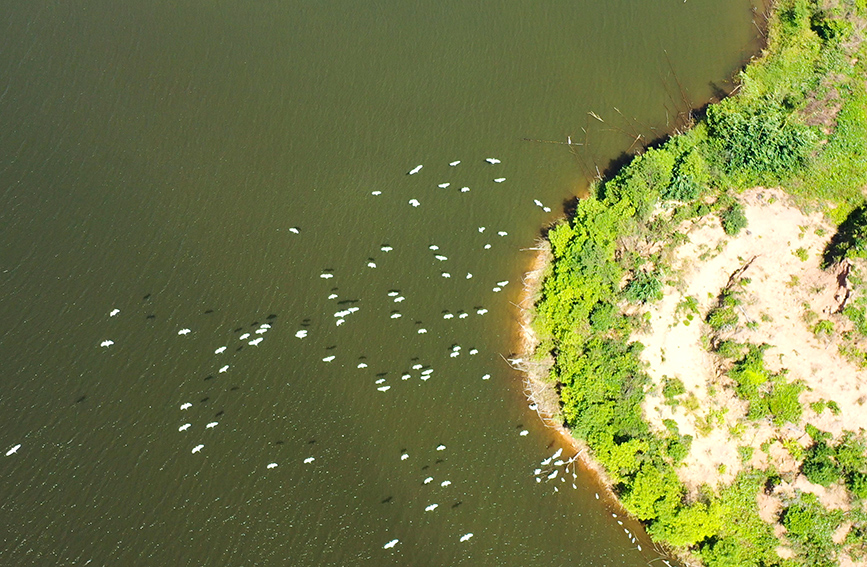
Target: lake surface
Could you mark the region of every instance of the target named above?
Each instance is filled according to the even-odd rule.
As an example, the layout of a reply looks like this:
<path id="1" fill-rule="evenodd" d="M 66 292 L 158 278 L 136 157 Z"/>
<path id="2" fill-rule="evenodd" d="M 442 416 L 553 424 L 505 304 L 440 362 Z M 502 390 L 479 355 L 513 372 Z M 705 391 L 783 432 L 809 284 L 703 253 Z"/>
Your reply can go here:
<path id="1" fill-rule="evenodd" d="M 528 406 L 519 377 L 507 364 L 516 326 L 516 302 L 535 238 L 592 176 L 643 137 L 671 128 L 687 100 L 696 106 L 718 91 L 757 47 L 749 0 L 519 2 L 150 1 L 2 1 L 0 24 L 0 565 L 298 565 L 639 566 L 662 561 L 634 523 L 621 521 L 590 475 L 553 457 L 561 443 Z"/>

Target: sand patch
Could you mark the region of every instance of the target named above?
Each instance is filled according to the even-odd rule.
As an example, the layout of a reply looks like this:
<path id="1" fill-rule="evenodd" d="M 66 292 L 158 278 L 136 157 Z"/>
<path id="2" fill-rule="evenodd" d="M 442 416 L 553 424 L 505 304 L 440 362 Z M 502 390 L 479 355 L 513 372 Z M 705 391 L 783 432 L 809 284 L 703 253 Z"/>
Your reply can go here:
<path id="1" fill-rule="evenodd" d="M 703 484 L 714 486 L 730 482 L 743 466 L 739 446 L 754 447 L 749 462 L 754 466 L 773 464 L 782 472 L 796 474 L 797 463 L 776 439 L 791 439 L 808 444 L 803 427 L 808 422 L 837 436 L 844 430 L 867 429 L 867 413 L 861 405 L 867 400 L 866 373 L 839 354 L 840 334 L 852 326 L 838 311 L 849 297 L 847 265 L 826 272 L 820 268 L 821 254 L 834 231 L 818 213 L 806 214 L 791 205 L 787 196 L 780 190 L 755 188 L 740 196 L 749 225 L 736 237 L 726 236 L 715 215 L 681 227 L 688 240 L 674 251 L 673 266 L 680 274 L 678 286 L 665 288 L 662 301 L 652 306 L 649 331 L 633 337 L 645 345 L 643 356 L 655 386 L 645 400 L 644 412 L 651 425 L 662 431 L 666 418 L 676 421 L 680 433 L 694 436 L 689 455 L 677 473 L 692 493 Z M 768 420 L 746 421 L 747 404 L 738 398 L 727 375 L 727 362 L 709 350 L 710 327 L 703 321 L 734 274 L 746 279 L 738 312 L 740 323 L 722 337 L 744 343 L 773 345 L 765 352 L 766 365 L 775 372 L 788 368 L 788 380 L 800 380 L 808 387 L 798 398 L 805 409 L 802 421 L 777 427 Z M 665 377 L 678 378 L 686 388 L 675 406 L 667 405 L 661 392 Z M 837 415 L 826 409 L 817 415 L 808 405 L 821 400 L 833 401 L 840 407 Z M 827 506 L 839 504 L 838 495 L 823 490 L 819 497 Z M 834 330 L 816 335 L 815 324 L 826 319 Z M 694 310 L 685 307 L 686 299 L 692 297 Z M 759 451 L 764 442 L 767 452 Z"/>

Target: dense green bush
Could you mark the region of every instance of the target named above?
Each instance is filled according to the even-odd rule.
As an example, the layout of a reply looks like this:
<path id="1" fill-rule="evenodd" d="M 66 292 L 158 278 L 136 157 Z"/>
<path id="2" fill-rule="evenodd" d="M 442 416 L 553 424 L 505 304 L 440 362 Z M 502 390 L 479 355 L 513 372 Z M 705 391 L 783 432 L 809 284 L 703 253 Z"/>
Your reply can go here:
<path id="1" fill-rule="evenodd" d="M 801 493 L 797 501 L 786 509 L 783 514 L 782 523 L 788 530 L 787 534 L 788 538 L 799 550 L 801 555 L 810 565 L 818 567 L 831 567 L 838 564 L 835 560 L 835 546 L 833 540 L 833 535 L 842 518 L 842 513 L 838 511 L 828 511 L 819 502 L 815 494 Z"/>
<path id="2" fill-rule="evenodd" d="M 817 138 L 811 129 L 795 121 L 790 109 L 786 109 L 771 101 L 764 101 L 754 107 L 746 107 L 735 99 L 728 99 L 708 109 L 708 124 L 711 137 L 715 140 L 724 168 L 730 175 L 743 177 L 744 183 L 765 183 L 779 181 L 802 169 Z"/>
<path id="3" fill-rule="evenodd" d="M 661 299 L 662 297 L 662 283 L 657 275 L 638 270 L 633 280 L 629 283 L 624 291 L 624 297 L 630 301 L 644 303 Z"/>
<path id="4" fill-rule="evenodd" d="M 726 234 L 732 236 L 737 236 L 743 228 L 747 227 L 747 220 L 745 214 L 745 210 L 743 206 L 740 202 L 736 202 L 720 213 L 720 218 L 723 229 Z"/>
<path id="5" fill-rule="evenodd" d="M 829 446 L 823 439 L 815 442 L 808 450 L 802 465 L 802 471 L 809 481 L 827 487 L 841 479 L 842 474 L 842 470 L 836 461 L 836 453 L 833 447 Z"/>

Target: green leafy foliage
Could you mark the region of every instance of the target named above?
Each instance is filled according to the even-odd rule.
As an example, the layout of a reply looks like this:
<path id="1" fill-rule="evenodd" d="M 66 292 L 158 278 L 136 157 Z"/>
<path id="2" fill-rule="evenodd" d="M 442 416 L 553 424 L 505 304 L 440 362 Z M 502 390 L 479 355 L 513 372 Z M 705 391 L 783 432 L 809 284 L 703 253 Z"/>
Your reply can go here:
<path id="1" fill-rule="evenodd" d="M 827 444 L 823 439 L 814 443 L 807 452 L 802 467 L 802 471 L 809 481 L 827 487 L 841 479 L 842 469 L 838 464 L 836 458 L 836 452 L 833 447 Z"/>
<path id="2" fill-rule="evenodd" d="M 739 234 L 741 230 L 747 226 L 747 221 L 743 205 L 739 202 L 736 202 L 720 213 L 721 223 L 725 233 L 731 236 L 735 236 Z"/>
<path id="3" fill-rule="evenodd" d="M 809 565 L 830 567 L 838 564 L 835 560 L 835 546 L 833 540 L 833 535 L 842 518 L 842 513 L 838 511 L 828 511 L 819 502 L 815 495 L 808 493 L 801 493 L 797 502 L 788 507 L 783 514 L 782 523 L 787 528 L 789 541 L 793 542 Z"/>
<path id="4" fill-rule="evenodd" d="M 646 303 L 653 300 L 658 300 L 662 298 L 662 283 L 658 276 L 641 271 L 638 271 L 635 278 L 630 282 L 624 291 L 624 297 L 629 300 L 635 302 Z"/>

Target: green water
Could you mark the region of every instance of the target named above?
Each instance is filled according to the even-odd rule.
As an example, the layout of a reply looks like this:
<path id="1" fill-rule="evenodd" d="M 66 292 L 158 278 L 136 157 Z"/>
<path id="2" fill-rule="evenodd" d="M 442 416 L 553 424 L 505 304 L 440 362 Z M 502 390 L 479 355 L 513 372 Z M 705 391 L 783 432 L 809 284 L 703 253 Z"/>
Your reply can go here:
<path id="1" fill-rule="evenodd" d="M 166 2 L 47 1 L 3 2 L 0 11 L 0 315 L 0 565 L 645 565 L 659 557 L 643 534 L 633 543 L 589 474 L 544 461 L 561 446 L 528 406 L 519 377 L 505 362 L 516 327 L 514 305 L 536 236 L 593 174 L 630 147 L 639 133 L 648 139 L 672 126 L 685 101 L 701 105 L 756 49 L 749 1 L 679 0 L 592 2 Z"/>

